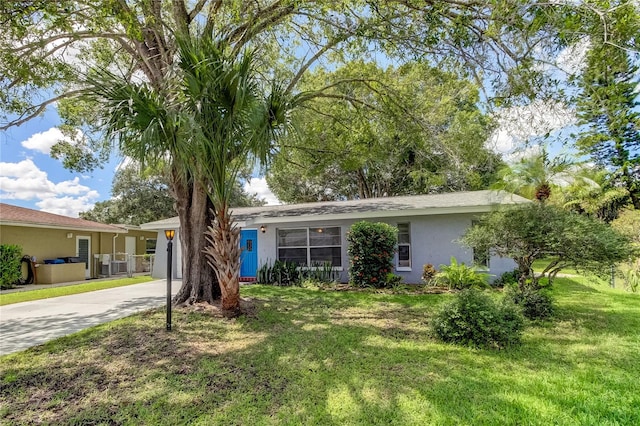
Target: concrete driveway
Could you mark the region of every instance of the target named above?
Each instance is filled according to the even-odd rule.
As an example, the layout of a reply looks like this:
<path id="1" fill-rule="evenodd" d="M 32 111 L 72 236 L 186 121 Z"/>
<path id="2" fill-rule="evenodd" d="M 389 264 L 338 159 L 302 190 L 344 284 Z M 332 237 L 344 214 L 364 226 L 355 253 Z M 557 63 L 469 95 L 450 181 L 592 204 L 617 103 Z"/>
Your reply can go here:
<path id="1" fill-rule="evenodd" d="M 158 280 L 145 283 L 73 295 L 0 306 L 0 355 L 17 352 L 78 331 L 155 307 L 162 306 L 166 303 L 166 280 Z M 176 294 L 181 285 L 181 281 L 172 281 L 172 293 Z"/>

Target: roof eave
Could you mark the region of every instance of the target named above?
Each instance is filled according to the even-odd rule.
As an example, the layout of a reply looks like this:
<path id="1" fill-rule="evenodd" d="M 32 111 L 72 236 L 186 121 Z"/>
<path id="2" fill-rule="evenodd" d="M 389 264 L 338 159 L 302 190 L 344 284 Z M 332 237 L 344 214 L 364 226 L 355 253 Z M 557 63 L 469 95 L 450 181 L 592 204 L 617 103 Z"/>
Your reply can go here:
<path id="1" fill-rule="evenodd" d="M 0 225 L 7 226 L 25 227 L 47 229 L 52 229 L 72 231 L 82 232 L 80 231 L 89 232 L 118 233 L 128 233 L 127 229 L 118 228 L 110 229 L 94 228 L 86 227 L 88 228 L 81 227 L 67 226 L 46 224 L 36 223 L 16 222 L 12 221 L 0 221 Z"/>

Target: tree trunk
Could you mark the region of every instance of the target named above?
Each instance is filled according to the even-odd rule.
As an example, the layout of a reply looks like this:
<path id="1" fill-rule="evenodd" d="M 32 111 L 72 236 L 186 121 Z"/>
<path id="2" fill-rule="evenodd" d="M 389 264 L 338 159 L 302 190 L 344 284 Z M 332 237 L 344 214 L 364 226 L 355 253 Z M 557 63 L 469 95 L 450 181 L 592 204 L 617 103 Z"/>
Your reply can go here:
<path id="1" fill-rule="evenodd" d="M 221 290 L 221 302 L 222 308 L 227 316 L 234 316 L 238 314 L 240 309 L 239 277 L 240 273 L 240 256 L 241 252 L 240 243 L 240 231 L 235 224 L 226 205 L 218 210 L 217 216 L 207 231 L 207 240 L 209 244 L 205 249 L 207 261 L 213 270 L 214 268 Z"/>
<path id="2" fill-rule="evenodd" d="M 221 294 L 215 273 L 207 264 L 204 254 L 206 245 L 205 233 L 212 218 L 210 201 L 202 185 L 186 181 L 174 171 L 173 176 L 173 190 L 180 223 L 179 237 L 183 256 L 182 267 L 182 286 L 173 300 L 174 304 L 193 304 L 199 302 L 213 303 Z"/>

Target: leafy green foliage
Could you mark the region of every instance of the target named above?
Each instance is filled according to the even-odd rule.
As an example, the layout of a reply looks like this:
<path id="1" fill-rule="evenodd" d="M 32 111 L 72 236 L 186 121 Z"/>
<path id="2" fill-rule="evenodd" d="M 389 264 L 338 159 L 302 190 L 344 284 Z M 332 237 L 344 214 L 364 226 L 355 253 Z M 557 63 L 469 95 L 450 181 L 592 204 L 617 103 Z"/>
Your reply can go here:
<path id="1" fill-rule="evenodd" d="M 640 210 L 627 209 L 622 211 L 618 218 L 611 222 L 611 226 L 619 232 L 631 239 L 636 246 L 640 247 Z"/>
<path id="2" fill-rule="evenodd" d="M 294 262 L 276 260 L 274 263 L 268 262 L 259 267 L 257 271 L 257 283 L 262 284 L 271 284 L 279 286 L 300 286 L 306 279 L 315 283 L 327 283 L 334 282 L 337 278 L 337 274 L 330 262 L 317 263 L 309 267 L 301 267 Z"/>
<path id="3" fill-rule="evenodd" d="M 601 167 L 583 167 L 580 176 L 588 179 L 575 180 L 568 185 L 560 187 L 559 191 L 555 191 L 550 201 L 554 204 L 578 213 L 590 215 L 606 222 L 610 222 L 616 218 L 629 202 L 629 193 L 627 189 L 616 184 L 615 176 L 607 170 Z"/>
<path id="4" fill-rule="evenodd" d="M 501 274 L 497 279 L 493 281 L 491 285 L 494 287 L 505 287 L 509 285 L 516 284 L 519 282 L 520 274 L 520 270 L 516 269 L 511 271 L 507 271 Z"/>
<path id="5" fill-rule="evenodd" d="M 580 81 L 581 93 L 578 100 L 578 116 L 586 128 L 581 133 L 576 145 L 584 152 L 589 154 L 601 165 L 615 169 L 614 179 L 628 191 L 632 203 L 636 209 L 640 209 L 640 113 L 638 109 L 640 102 L 637 90 L 638 80 L 637 76 L 639 68 L 627 51 L 618 48 L 609 43 L 605 44 L 597 42 L 587 55 L 587 65 Z M 637 11 L 629 10 L 629 23 L 637 16 Z M 628 4 L 620 8 L 631 8 Z M 635 31 L 640 31 L 640 25 Z"/>
<path id="6" fill-rule="evenodd" d="M 623 273 L 623 278 L 625 283 L 625 287 L 630 291 L 635 293 L 636 292 L 640 292 L 640 264 L 636 263 L 635 265 L 630 265 L 628 269 Z"/>
<path id="7" fill-rule="evenodd" d="M 424 264 L 423 267 L 423 272 L 421 278 L 424 284 L 429 285 L 433 284 L 434 283 L 434 279 L 437 273 L 437 271 L 435 267 L 431 264 Z"/>
<path id="8" fill-rule="evenodd" d="M 546 319 L 552 316 L 554 312 L 554 306 L 552 297 L 545 289 L 541 289 L 531 285 L 527 285 L 522 287 L 511 286 L 507 287 L 506 296 L 514 303 L 521 308 L 523 315 L 530 320 L 537 320 Z"/>
<path id="9" fill-rule="evenodd" d="M 498 256 L 512 258 L 518 265 L 521 286 L 528 280 L 537 283 L 539 277 L 534 275 L 532 267 L 534 261 L 546 258 L 549 262 L 540 277 L 548 275 L 551 281 L 560 269 L 570 267 L 598 274 L 606 274 L 611 265 L 629 258 L 635 251 L 628 238 L 618 233 L 608 225 L 594 218 L 568 212 L 554 206 L 537 203 L 523 205 L 497 210 L 483 216 L 478 223 L 467 231 L 462 240 L 465 244 L 478 250 L 486 250 Z"/>
<path id="10" fill-rule="evenodd" d="M 169 184 L 165 174 L 142 174 L 137 166 L 128 166 L 116 172 L 113 182 L 111 194 L 113 198 L 98 203 L 90 210 L 80 213 L 80 217 L 87 220 L 91 220 L 103 223 L 109 223 L 137 225 L 175 216 L 174 201 L 169 192 Z"/>
<path id="11" fill-rule="evenodd" d="M 547 150 L 543 148 L 542 152 L 523 157 L 514 164 L 503 167 L 499 172 L 499 180 L 492 186 L 497 189 L 503 189 L 544 203 L 551 195 L 553 190 L 563 184 L 580 180 L 579 169 L 565 155 L 552 158 L 548 155 Z"/>
<path id="12" fill-rule="evenodd" d="M 442 285 L 446 286 L 450 289 L 454 289 L 459 290 L 473 287 L 478 288 L 482 288 L 487 287 L 488 277 L 486 273 L 479 272 L 475 266 L 468 266 L 463 263 L 459 263 L 455 257 L 451 257 L 449 265 L 440 265 L 439 270 L 435 276 L 435 281 L 438 285 Z"/>
<path id="13" fill-rule="evenodd" d="M 478 108 L 478 89 L 470 82 L 422 63 L 412 63 L 383 70 L 372 62 L 355 61 L 331 73 L 318 69 L 301 80 L 301 86 L 313 93 L 314 87 L 331 87 L 305 102 L 304 108 L 298 109 L 293 116 L 298 132 L 284 138 L 267 176 L 270 188 L 284 202 L 303 202 L 360 198 L 482 189 L 488 187 L 495 179 L 497 169 L 502 164 L 500 157 L 487 149 L 485 145 L 493 124 Z"/>
<path id="14" fill-rule="evenodd" d="M 0 244 L 0 289 L 6 289 L 11 288 L 21 279 L 21 269 L 22 247 L 18 245 L 8 244 Z"/>
<path id="15" fill-rule="evenodd" d="M 444 342 L 482 347 L 491 347 L 502 348 L 519 344 L 524 326 L 524 321 L 517 307 L 512 303 L 507 302 L 497 303 L 489 296 L 475 289 L 467 289 L 455 295 L 453 300 L 443 306 L 435 315 L 431 323 L 435 335 Z"/>
<path id="16" fill-rule="evenodd" d="M 384 287 L 388 284 L 387 279 L 389 274 L 393 269 L 394 254 L 397 242 L 397 228 L 384 223 L 374 223 L 361 221 L 353 224 L 347 234 L 348 247 L 347 251 L 349 256 L 350 268 L 349 272 L 351 284 L 361 287 Z"/>

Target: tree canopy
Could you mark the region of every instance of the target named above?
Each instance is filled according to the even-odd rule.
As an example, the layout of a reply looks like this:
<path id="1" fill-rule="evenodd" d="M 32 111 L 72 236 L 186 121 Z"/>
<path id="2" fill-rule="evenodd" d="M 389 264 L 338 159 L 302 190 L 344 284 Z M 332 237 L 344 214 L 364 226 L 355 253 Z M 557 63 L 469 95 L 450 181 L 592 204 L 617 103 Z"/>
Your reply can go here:
<path id="1" fill-rule="evenodd" d="M 498 156 L 484 146 L 491 130 L 491 120 L 478 109 L 479 91 L 473 84 L 449 73 L 434 69 L 425 63 L 413 62 L 400 67 L 390 66 L 385 70 L 370 62 L 355 61 L 333 72 L 317 70 L 307 75 L 300 84 L 300 88 L 331 87 L 317 97 L 303 104 L 292 117 L 299 132 L 289 134 L 282 142 L 267 176 L 270 188 L 284 202 L 301 202 L 445 192 L 486 188 L 495 178 L 496 170 L 502 163 Z"/>

